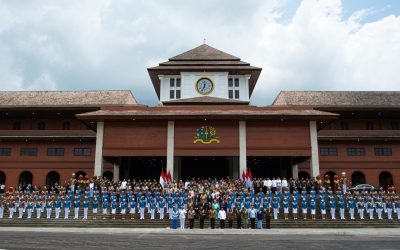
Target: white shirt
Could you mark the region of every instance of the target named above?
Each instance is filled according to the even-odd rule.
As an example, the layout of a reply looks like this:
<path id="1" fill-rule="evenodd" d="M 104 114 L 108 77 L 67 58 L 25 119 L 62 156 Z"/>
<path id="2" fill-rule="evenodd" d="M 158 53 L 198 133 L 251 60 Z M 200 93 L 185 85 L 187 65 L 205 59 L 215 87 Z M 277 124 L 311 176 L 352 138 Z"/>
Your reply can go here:
<path id="1" fill-rule="evenodd" d="M 282 180 L 282 187 L 287 187 L 288 185 L 287 180 Z"/>
<path id="2" fill-rule="evenodd" d="M 272 187 L 276 187 L 277 185 L 277 181 L 276 180 L 272 180 Z"/>
<path id="3" fill-rule="evenodd" d="M 186 214 L 187 213 L 185 209 L 180 209 L 179 212 L 179 218 L 184 219 Z"/>
<path id="4" fill-rule="evenodd" d="M 271 187 L 272 185 L 272 181 L 270 180 L 265 181 L 267 182 L 266 185 L 267 187 Z"/>
<path id="5" fill-rule="evenodd" d="M 219 210 L 218 217 L 219 219 L 224 220 L 226 219 L 226 214 L 225 210 Z"/>

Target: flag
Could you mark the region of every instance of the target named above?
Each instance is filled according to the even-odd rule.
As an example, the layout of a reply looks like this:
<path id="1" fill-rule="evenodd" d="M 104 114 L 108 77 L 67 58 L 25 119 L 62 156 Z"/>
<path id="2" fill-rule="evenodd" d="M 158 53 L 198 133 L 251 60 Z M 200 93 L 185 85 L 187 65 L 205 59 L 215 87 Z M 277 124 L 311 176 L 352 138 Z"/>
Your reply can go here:
<path id="1" fill-rule="evenodd" d="M 242 173 L 242 180 L 245 181 L 246 181 L 246 175 L 244 170 Z"/>
<path id="2" fill-rule="evenodd" d="M 166 178 L 168 182 L 172 182 L 172 179 L 170 171 L 168 169 L 167 177 L 168 178 Z"/>
<path id="3" fill-rule="evenodd" d="M 163 169 L 163 167 L 160 175 L 160 179 L 159 184 L 160 182 L 161 186 L 164 186 L 165 181 L 166 177 L 165 179 L 165 174 Z"/>

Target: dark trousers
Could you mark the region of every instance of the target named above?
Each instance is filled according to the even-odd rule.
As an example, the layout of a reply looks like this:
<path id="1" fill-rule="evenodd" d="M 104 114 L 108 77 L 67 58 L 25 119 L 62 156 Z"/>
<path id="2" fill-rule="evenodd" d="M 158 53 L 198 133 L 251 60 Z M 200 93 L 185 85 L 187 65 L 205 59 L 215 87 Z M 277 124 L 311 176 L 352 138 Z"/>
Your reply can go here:
<path id="1" fill-rule="evenodd" d="M 237 218 L 237 228 L 240 229 L 241 229 L 241 220 L 242 222 L 241 218 Z"/>
<path id="2" fill-rule="evenodd" d="M 211 228 L 214 229 L 215 227 L 215 218 L 211 218 L 210 220 Z"/>
<path id="3" fill-rule="evenodd" d="M 251 224 L 251 228 L 254 229 L 255 227 L 255 218 L 250 218 Z"/>
<path id="4" fill-rule="evenodd" d="M 204 227 L 204 219 L 200 219 L 200 229 L 203 229 Z"/>
<path id="5" fill-rule="evenodd" d="M 220 223 L 220 228 L 223 229 L 225 228 L 225 220 L 222 220 L 221 218 Z"/>
<path id="6" fill-rule="evenodd" d="M 194 225 L 194 219 L 189 219 L 189 225 L 190 229 L 193 229 Z"/>
<path id="7" fill-rule="evenodd" d="M 228 225 L 230 229 L 232 229 L 233 221 L 232 220 L 228 220 Z"/>

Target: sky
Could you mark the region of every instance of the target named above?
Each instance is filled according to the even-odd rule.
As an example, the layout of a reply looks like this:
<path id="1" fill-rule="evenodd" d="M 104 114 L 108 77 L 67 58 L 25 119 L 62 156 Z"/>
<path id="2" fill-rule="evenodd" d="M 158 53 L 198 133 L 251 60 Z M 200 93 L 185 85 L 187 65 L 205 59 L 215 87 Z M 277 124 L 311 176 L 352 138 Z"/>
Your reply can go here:
<path id="1" fill-rule="evenodd" d="M 243 60 L 263 69 L 251 99 L 253 105 L 270 105 L 281 90 L 400 90 L 400 1 L 396 0 L 249 0 L 206 0 L 198 1 L 176 0 L 29 0 L 0 0 L 0 90 L 99 90 L 118 89 L 131 90 L 139 103 L 157 106 L 158 100 L 147 72 L 148 67 L 156 66 L 169 58 L 198 46 L 206 39 L 206 44 L 239 57 Z"/>

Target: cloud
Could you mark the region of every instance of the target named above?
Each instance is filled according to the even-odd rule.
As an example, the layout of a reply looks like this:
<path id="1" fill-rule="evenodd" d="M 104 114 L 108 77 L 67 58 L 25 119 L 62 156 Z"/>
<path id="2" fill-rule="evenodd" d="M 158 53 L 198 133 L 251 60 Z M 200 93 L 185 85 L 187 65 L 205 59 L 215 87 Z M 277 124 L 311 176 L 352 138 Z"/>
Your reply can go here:
<path id="1" fill-rule="evenodd" d="M 400 56 L 400 21 L 398 16 L 389 15 L 372 22 L 364 23 L 365 17 L 379 11 L 370 8 L 358 10 L 345 18 L 341 0 L 305 0 L 301 2 L 272 0 L 268 1 L 238 1 L 224 0 L 186 1 L 134 0 L 62 1 L 43 0 L 39 1 L 0 1 L 0 85 L 2 90 L 89 89 L 132 89 L 138 100 L 143 103 L 153 105 L 158 102 L 146 68 L 201 44 L 204 38 L 212 46 L 232 54 L 264 69 L 252 97 L 252 103 L 258 105 L 269 105 L 280 90 L 400 90 L 398 63 Z"/>

